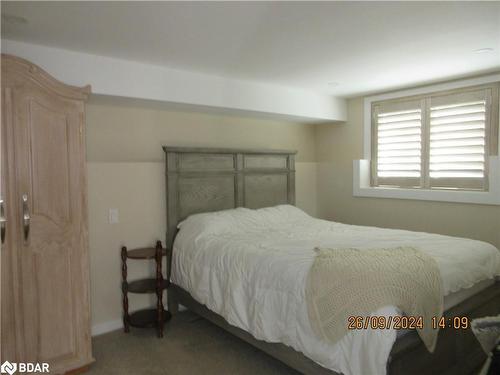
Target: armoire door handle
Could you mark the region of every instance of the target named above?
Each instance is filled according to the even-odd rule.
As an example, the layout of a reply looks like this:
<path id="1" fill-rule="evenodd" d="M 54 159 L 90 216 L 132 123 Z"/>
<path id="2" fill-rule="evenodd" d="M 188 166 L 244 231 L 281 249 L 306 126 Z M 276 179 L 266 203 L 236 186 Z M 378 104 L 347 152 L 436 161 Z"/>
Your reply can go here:
<path id="1" fill-rule="evenodd" d="M 28 242 L 30 227 L 30 220 L 31 218 L 28 203 L 28 198 L 27 194 L 23 194 L 22 198 L 23 212 L 23 226 L 24 240 Z"/>
<path id="2" fill-rule="evenodd" d="M 5 240 L 6 230 L 7 219 L 5 217 L 4 204 L 4 200 L 0 198 L 0 228 L 1 233 L 0 234 L 1 240 L 1 244 L 3 244 Z"/>

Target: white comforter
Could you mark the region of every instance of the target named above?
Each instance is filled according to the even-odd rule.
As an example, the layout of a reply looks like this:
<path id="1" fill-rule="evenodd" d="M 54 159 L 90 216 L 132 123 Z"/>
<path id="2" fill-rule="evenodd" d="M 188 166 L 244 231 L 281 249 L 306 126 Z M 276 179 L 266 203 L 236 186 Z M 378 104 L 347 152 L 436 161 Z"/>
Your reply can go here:
<path id="1" fill-rule="evenodd" d="M 445 295 L 471 286 L 480 281 L 500 275 L 500 253 L 494 246 L 481 241 L 424 233 L 348 225 L 315 219 L 295 207 L 286 205 L 256 210 L 241 208 L 213 213 L 193 215 L 182 223 L 174 245 L 173 258 L 172 281 L 191 293 L 195 299 L 226 319 L 229 323 L 250 332 L 255 338 L 269 342 L 281 342 L 294 348 L 324 367 L 346 374 L 385 374 L 388 357 L 396 336 L 395 330 L 371 330 L 351 331 L 335 344 L 322 341 L 315 336 L 310 325 L 304 295 L 307 274 L 315 256 L 314 247 L 384 248 L 398 246 L 414 246 L 432 256 L 437 262 L 441 273 Z M 400 313 L 394 306 L 388 306 L 373 313 L 373 315 L 395 315 Z"/>

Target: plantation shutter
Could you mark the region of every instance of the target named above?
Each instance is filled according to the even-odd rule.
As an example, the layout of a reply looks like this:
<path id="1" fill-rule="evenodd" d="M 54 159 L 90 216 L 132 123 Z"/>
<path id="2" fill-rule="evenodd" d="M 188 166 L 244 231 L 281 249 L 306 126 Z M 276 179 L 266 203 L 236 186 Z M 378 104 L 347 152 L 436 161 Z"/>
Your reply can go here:
<path id="1" fill-rule="evenodd" d="M 487 173 L 488 141 L 487 137 L 489 133 L 487 109 L 489 105 L 489 91 L 484 89 L 451 95 L 430 97 L 429 110 L 430 133 L 429 140 L 429 184 L 431 188 L 442 188 L 485 189 L 487 183 L 486 179 Z"/>
<path id="2" fill-rule="evenodd" d="M 441 93 L 423 95 L 406 99 L 404 98 L 372 103 L 372 186 L 403 187 L 407 188 L 488 190 L 488 178 L 489 156 L 497 154 L 498 144 L 498 131 L 499 84 L 491 84 Z"/>
<path id="3" fill-rule="evenodd" d="M 374 153 L 374 160 L 372 173 L 374 185 L 381 186 L 386 185 L 408 187 L 420 187 L 422 179 L 422 121 L 423 113 L 421 100 L 413 100 L 400 102 L 376 104 L 372 109 L 372 117 L 374 133 L 372 146 Z"/>

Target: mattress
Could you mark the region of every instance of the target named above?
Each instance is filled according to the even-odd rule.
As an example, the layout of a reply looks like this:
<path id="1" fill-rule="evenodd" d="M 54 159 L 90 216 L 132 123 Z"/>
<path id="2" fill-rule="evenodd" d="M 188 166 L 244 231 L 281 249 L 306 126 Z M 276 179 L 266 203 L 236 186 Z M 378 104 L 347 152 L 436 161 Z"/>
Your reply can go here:
<path id="1" fill-rule="evenodd" d="M 397 336 L 395 329 L 351 331 L 336 343 L 321 341 L 313 332 L 309 322 L 305 300 L 305 281 L 315 256 L 314 247 L 351 247 L 364 249 L 401 246 L 413 246 L 433 257 L 437 262 L 443 283 L 443 288 L 448 304 L 453 304 L 487 286 L 479 282 L 487 282 L 500 275 L 500 251 L 490 244 L 473 240 L 426 233 L 347 225 L 313 218 L 293 206 L 286 205 L 257 210 L 241 208 L 213 213 L 193 215 L 179 225 L 180 229 L 174 244 L 171 281 L 191 294 L 195 299 L 226 319 L 229 323 L 250 333 L 257 339 L 269 342 L 280 342 L 297 350 L 324 367 L 346 374 L 385 374 L 389 354 Z M 394 306 L 385 306 L 371 315 L 401 315 L 400 311 Z"/>
<path id="2" fill-rule="evenodd" d="M 461 289 L 461 290 L 449 294 L 444 297 L 444 309 L 445 311 L 459 304 L 467 299 L 472 296 L 487 288 L 495 283 L 495 280 L 491 279 L 487 279 L 479 282 L 468 288 Z"/>

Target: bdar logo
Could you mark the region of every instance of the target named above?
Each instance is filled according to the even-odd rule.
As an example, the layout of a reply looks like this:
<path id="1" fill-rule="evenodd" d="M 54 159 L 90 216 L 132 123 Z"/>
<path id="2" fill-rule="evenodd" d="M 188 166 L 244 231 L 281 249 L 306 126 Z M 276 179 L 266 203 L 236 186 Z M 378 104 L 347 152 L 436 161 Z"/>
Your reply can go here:
<path id="1" fill-rule="evenodd" d="M 9 361 L 5 361 L 0 367 L 1 374 L 2 373 L 7 373 L 11 375 L 12 375 L 16 372 L 17 368 L 17 364 L 15 363 L 10 363 Z"/>

